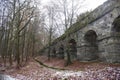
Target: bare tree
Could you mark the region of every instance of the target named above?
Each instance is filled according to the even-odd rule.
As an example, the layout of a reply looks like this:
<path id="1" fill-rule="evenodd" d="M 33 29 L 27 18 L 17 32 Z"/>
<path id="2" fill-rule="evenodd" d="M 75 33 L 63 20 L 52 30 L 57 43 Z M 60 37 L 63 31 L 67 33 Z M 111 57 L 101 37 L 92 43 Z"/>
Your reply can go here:
<path id="1" fill-rule="evenodd" d="M 16 62 L 17 60 L 17 65 L 19 68 L 21 60 L 22 57 L 22 61 L 24 60 L 23 58 L 26 53 L 28 57 L 28 54 L 26 50 L 26 48 L 32 48 L 31 54 L 34 55 L 34 50 L 35 52 L 34 47 L 36 46 L 32 46 L 35 44 L 35 37 L 34 39 L 35 30 L 30 28 L 34 26 L 29 25 L 34 23 L 31 22 L 32 19 L 33 21 L 34 13 L 34 12 L 36 8 L 30 0 L 24 0 L 22 1 L 18 0 L 4 1 L 2 0 L 2 4 L 3 4 L 1 8 L 0 9 L 3 12 L 1 13 L 0 14 L 0 34 L 1 32 L 0 39 L 0 52 L 2 53 L 0 53 L 3 59 L 4 63 L 6 63 L 7 55 L 9 58 L 10 65 L 12 65 L 12 61 L 14 57 Z M 29 42 L 27 43 L 26 43 L 27 41 Z M 31 40 L 29 41 L 27 40 Z M 32 36 L 29 36 L 30 35 Z"/>
<path id="2" fill-rule="evenodd" d="M 58 12 L 57 11 L 58 14 L 57 15 L 61 16 L 58 18 L 59 17 L 56 17 L 56 22 L 57 20 L 58 19 L 60 18 L 61 20 L 61 22 L 57 22 L 63 24 L 63 27 L 66 34 L 66 48 L 69 44 L 68 45 L 69 38 L 69 34 L 67 32 L 68 28 L 71 27 L 72 27 L 72 25 L 75 21 L 76 15 L 79 14 L 79 10 L 80 10 L 82 3 L 86 0 L 79 0 L 81 1 L 75 0 L 59 0 L 55 1 L 52 1 L 52 3 L 54 6 L 54 7 Z M 66 49 L 67 59 L 66 63 L 68 66 L 71 62 L 71 60 L 70 56 L 71 56 L 67 48 Z"/>
<path id="3" fill-rule="evenodd" d="M 55 35 L 55 31 L 57 28 L 56 27 L 56 23 L 55 19 L 56 13 L 55 9 L 53 5 L 49 5 L 51 6 L 46 6 L 46 8 L 45 8 L 47 13 L 45 17 L 47 20 L 46 21 L 48 22 L 45 23 L 46 29 L 45 27 L 46 31 L 47 33 L 48 31 L 48 46 L 49 44 L 48 53 L 48 60 L 50 60 L 50 57 L 51 53 L 50 55 L 51 49 L 51 45 L 52 41 L 56 38 Z"/>

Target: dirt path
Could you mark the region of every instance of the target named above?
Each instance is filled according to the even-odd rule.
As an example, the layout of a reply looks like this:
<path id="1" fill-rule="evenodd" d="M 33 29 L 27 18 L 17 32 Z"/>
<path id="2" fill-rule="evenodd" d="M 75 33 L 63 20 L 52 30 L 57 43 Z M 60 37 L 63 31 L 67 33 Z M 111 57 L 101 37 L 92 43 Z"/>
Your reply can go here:
<path id="1" fill-rule="evenodd" d="M 26 66 L 21 68 L 20 70 L 14 69 L 10 69 L 5 71 L 5 75 L 6 74 L 10 75 L 18 80 L 120 80 L 120 65 L 118 64 L 114 65 L 116 64 L 109 64 L 94 62 L 82 62 L 74 61 L 70 66 L 64 67 L 64 60 L 56 58 L 52 58 L 49 62 L 46 57 L 42 56 L 43 57 L 39 57 L 35 58 L 43 62 L 44 64 L 54 67 L 68 69 L 66 70 L 57 70 L 44 67 L 32 59 L 30 61 Z"/>

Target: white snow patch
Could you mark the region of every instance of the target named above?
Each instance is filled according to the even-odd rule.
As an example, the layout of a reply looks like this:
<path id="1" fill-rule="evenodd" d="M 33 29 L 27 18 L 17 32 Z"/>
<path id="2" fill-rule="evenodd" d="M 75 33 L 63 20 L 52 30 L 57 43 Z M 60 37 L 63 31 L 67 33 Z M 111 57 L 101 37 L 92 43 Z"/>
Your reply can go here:
<path id="1" fill-rule="evenodd" d="M 75 77 L 76 76 L 83 76 L 83 71 L 58 71 L 54 74 L 52 75 L 54 76 L 67 77 L 71 76 Z"/>

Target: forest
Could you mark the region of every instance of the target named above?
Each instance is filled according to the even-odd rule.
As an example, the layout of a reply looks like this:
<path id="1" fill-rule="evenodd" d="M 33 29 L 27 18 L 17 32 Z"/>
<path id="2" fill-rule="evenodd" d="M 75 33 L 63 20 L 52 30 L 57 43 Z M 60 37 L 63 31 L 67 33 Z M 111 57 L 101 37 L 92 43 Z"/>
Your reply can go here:
<path id="1" fill-rule="evenodd" d="M 94 80 L 98 79 L 103 80 L 115 80 L 113 79 L 119 80 L 120 78 L 120 71 L 119 64 L 107 64 L 95 62 L 83 62 L 75 61 L 68 63 L 70 65 L 65 66 L 65 62 L 67 62 L 63 59 L 60 59 L 56 57 L 52 58 L 49 55 L 50 55 L 50 51 L 51 49 L 49 48 L 48 52 L 48 56 L 42 56 L 41 57 L 40 52 L 43 48 L 47 46 L 51 46 L 52 42 L 58 38 L 65 33 L 72 27 L 73 27 L 73 24 L 78 22 L 88 15 L 89 15 L 92 10 L 90 10 L 83 12 L 82 13 L 81 8 L 85 7 L 85 3 L 84 5 L 85 0 L 51 0 L 47 5 L 43 5 L 41 0 L 0 0 L 0 80 L 3 74 L 9 75 L 14 78 L 12 79 L 6 79 L 9 80 L 50 80 L 79 80 L 77 79 L 84 80 Z M 67 38 L 70 35 L 66 35 Z M 114 73 L 116 74 L 112 74 L 112 72 Z M 111 76 L 108 75 L 111 74 Z"/>
<path id="2" fill-rule="evenodd" d="M 81 18 L 87 15 L 89 12 L 79 15 L 78 19 L 77 17 L 76 19 L 76 12 L 79 11 L 80 6 L 73 0 L 72 0 L 70 5 L 68 7 L 68 1 L 64 0 L 60 1 L 51 1 L 49 4 L 51 5 L 47 5 L 43 7 L 42 7 L 40 2 L 36 0 L 22 0 L 24 1 L 16 0 L 10 0 L 12 1 L 5 0 L 1 0 L 0 7 L 0 12 L 1 10 L 0 17 L 0 57 L 3 61 L 5 66 L 6 66 L 8 62 L 10 67 L 13 63 L 14 62 L 16 62 L 18 68 L 20 67 L 23 62 L 27 62 L 29 59 L 30 58 L 38 55 L 41 48 L 42 49 L 44 46 L 52 44 L 51 43 L 51 42 L 64 33 L 69 27 L 70 26 L 77 21 L 79 21 L 81 15 Z M 81 3 L 83 3 L 83 1 L 78 2 Z"/>

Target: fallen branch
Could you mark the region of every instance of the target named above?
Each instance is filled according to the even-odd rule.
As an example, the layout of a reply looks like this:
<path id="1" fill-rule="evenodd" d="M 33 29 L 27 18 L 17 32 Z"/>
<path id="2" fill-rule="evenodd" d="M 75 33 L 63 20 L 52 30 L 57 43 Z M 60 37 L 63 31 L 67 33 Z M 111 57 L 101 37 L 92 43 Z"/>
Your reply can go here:
<path id="1" fill-rule="evenodd" d="M 68 70 L 63 68 L 58 68 L 50 66 L 49 66 L 38 60 L 34 58 L 34 60 L 40 64 L 41 65 L 47 68 L 49 68 L 59 70 Z"/>

